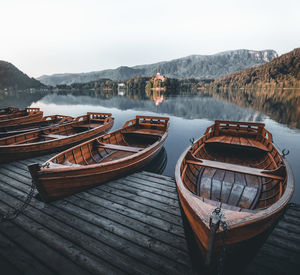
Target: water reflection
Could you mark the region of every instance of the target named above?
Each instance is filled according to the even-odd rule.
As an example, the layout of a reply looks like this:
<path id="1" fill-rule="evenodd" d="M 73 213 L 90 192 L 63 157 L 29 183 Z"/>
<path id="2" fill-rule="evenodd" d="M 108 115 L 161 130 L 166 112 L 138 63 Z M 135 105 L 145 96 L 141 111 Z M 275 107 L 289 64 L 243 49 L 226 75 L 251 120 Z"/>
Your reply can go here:
<path id="1" fill-rule="evenodd" d="M 280 123 L 289 125 L 291 127 L 300 128 L 300 89 L 251 89 L 247 90 L 241 89 L 223 89 L 221 90 L 212 90 L 208 92 L 211 95 L 218 98 L 226 100 L 239 106 L 250 107 L 255 109 L 267 115 L 274 120 Z"/>
<path id="2" fill-rule="evenodd" d="M 261 121 L 265 118 L 262 114 L 254 110 L 242 108 L 233 104 L 220 100 L 208 95 L 200 96 L 177 96 L 169 97 L 158 106 L 156 103 L 152 101 L 158 97 L 138 99 L 136 94 L 134 98 L 123 96 L 115 96 L 108 92 L 95 95 L 95 93 L 89 93 L 89 96 L 84 93 L 71 93 L 73 94 L 56 93 L 47 95 L 41 98 L 38 102 L 41 106 L 54 104 L 57 105 L 75 106 L 73 105 L 87 106 L 100 106 L 108 108 L 115 108 L 119 110 L 128 110 L 145 111 L 176 116 L 188 119 L 205 118 L 210 120 L 221 119 L 241 120 L 246 121 Z"/>
<path id="3" fill-rule="evenodd" d="M 300 171 L 299 167 L 300 159 L 300 130 L 292 129 L 283 124 L 299 127 L 299 97 L 291 92 L 286 92 L 286 98 L 280 102 L 280 98 L 275 93 L 273 97 L 265 92 L 264 97 L 255 96 L 249 93 L 242 91 L 224 93 L 224 98 L 216 91 L 209 94 L 202 91 L 200 95 L 191 95 L 187 96 L 175 95 L 170 90 L 157 94 L 136 90 L 122 90 L 122 93 L 107 90 L 102 92 L 96 91 L 89 91 L 69 93 L 62 92 L 45 94 L 37 93 L 32 94 L 24 93 L 7 94 L 7 95 L 0 94 L 0 107 L 13 106 L 23 108 L 28 106 L 41 108 L 45 115 L 60 114 L 78 116 L 90 111 L 99 112 L 111 112 L 115 118 L 113 130 L 122 127 L 124 123 L 137 115 L 165 115 L 170 117 L 170 127 L 169 136 L 165 144 L 165 152 L 162 152 L 160 161 L 153 161 L 159 166 L 155 168 L 158 174 L 161 170 L 164 175 L 173 176 L 176 163 L 180 155 L 188 145 L 191 137 L 200 137 L 213 120 L 220 119 L 242 121 L 261 121 L 265 123 L 267 128 L 273 135 L 276 144 L 281 148 L 289 148 L 290 154 L 286 157 L 292 166 L 296 178 L 296 182 L 300 181 Z M 293 200 L 300 202 L 300 191 L 297 186 Z M 163 101 L 157 106 L 154 100 L 163 95 Z M 269 113 L 269 117 L 261 112 Z M 251 107 L 253 109 L 241 107 L 241 106 Z M 229 103 L 234 101 L 236 104 Z"/>

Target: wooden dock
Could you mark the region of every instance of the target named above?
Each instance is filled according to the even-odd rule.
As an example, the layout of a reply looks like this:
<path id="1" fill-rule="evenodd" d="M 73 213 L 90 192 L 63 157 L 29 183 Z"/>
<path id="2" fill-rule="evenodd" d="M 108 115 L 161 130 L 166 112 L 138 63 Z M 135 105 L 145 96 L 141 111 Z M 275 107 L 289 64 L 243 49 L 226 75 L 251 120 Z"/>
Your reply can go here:
<path id="1" fill-rule="evenodd" d="M 11 222 L 7 221 L 0 224 L 0 258 L 1 274 L 134 274 L 192 274 L 192 267 L 186 242 L 175 184 L 171 178 L 146 172 L 140 172 L 52 203 L 43 203 L 34 197 L 24 213 Z M 5 211 L 11 210 L 22 203 L 30 190 L 31 178 L 26 165 L 35 162 L 45 162 L 50 155 L 28 160 L 23 160 L 0 166 L 0 210 Z"/>
<path id="2" fill-rule="evenodd" d="M 142 171 L 51 203 L 45 203 L 34 197 L 25 211 L 14 220 L 0 223 L 0 266 L 1 274 L 198 274 L 204 274 L 195 263 L 196 258 L 187 243 L 186 232 L 190 232 L 187 228 L 180 207 L 174 180 L 169 177 Z M 246 269 L 244 274 L 297 274 L 300 269 L 300 206 L 296 205 L 288 208 L 286 212 L 252 262 Z M 43 162 L 49 159 L 50 155 L 36 158 L 18 161 L 0 166 L 0 208 L 2 212 L 11 211 L 22 204 L 30 190 L 31 178 L 27 168 L 28 163 Z"/>

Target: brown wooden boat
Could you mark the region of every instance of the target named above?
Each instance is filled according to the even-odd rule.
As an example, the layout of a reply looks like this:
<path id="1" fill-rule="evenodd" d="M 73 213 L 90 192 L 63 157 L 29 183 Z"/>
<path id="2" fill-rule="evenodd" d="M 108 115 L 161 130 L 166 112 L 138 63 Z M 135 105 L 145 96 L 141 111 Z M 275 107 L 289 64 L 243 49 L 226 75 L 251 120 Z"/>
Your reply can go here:
<path id="1" fill-rule="evenodd" d="M 19 108 L 15 107 L 8 107 L 4 108 L 1 108 L 0 111 L 0 116 L 1 116 L 14 113 L 15 112 L 20 111 Z"/>
<path id="2" fill-rule="evenodd" d="M 27 132 L 29 132 L 37 130 L 42 130 L 47 128 L 50 127 L 56 126 L 56 125 L 72 121 L 74 119 L 73 118 L 69 116 L 59 115 L 50 115 L 52 116 L 47 116 L 42 118 L 42 120 L 34 122 L 25 123 L 21 123 L 16 125 L 4 126 L 0 127 L 0 138 L 19 134 Z"/>
<path id="3" fill-rule="evenodd" d="M 294 190 L 294 180 L 292 170 L 284 157 L 273 144 L 271 133 L 266 130 L 263 123 L 252 123 L 228 121 L 215 121 L 215 124 L 209 127 L 203 136 L 194 143 L 180 156 L 175 169 L 175 178 L 181 204 L 194 233 L 201 251 L 208 265 L 212 262 L 213 257 L 218 254 L 224 244 L 221 237 L 225 237 L 225 242 L 227 247 L 241 246 L 242 242 L 253 238 L 267 229 L 276 222 L 291 198 Z"/>
<path id="4" fill-rule="evenodd" d="M 43 201 L 50 201 L 68 195 L 121 176 L 134 171 L 142 167 L 153 159 L 160 151 L 168 135 L 169 123 L 169 118 L 165 117 L 158 117 L 138 116 L 134 119 L 126 122 L 123 128 L 73 147 L 55 156 L 41 166 L 34 164 L 29 166 L 30 173 Z"/>
<path id="5" fill-rule="evenodd" d="M 9 114 L 1 115 L 0 118 L 0 127 L 5 126 L 15 125 L 23 123 L 27 123 L 41 120 L 43 116 L 43 112 L 38 108 L 26 108 L 23 110 L 16 110 Z"/>
<path id="6" fill-rule="evenodd" d="M 43 130 L 39 130 L 21 134 L 0 139 L 0 163 L 2 163 L 18 159 L 22 159 L 35 156 L 57 151 L 60 150 L 65 149 L 79 143 L 104 133 L 111 129 L 114 120 L 109 113 L 87 113 L 87 115 L 79 116 L 73 121 L 56 126 L 51 127 Z"/>

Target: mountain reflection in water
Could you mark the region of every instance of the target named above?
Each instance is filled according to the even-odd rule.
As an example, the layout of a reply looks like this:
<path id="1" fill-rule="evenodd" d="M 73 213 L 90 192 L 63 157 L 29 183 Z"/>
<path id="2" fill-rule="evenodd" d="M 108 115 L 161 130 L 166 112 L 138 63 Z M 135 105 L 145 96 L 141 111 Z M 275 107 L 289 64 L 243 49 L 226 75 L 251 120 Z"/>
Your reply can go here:
<path id="1" fill-rule="evenodd" d="M 300 181 L 300 171 L 298 163 L 300 163 L 300 130 L 291 127 L 300 127 L 299 118 L 299 99 L 295 92 L 286 92 L 286 98 L 282 98 L 275 92 L 271 95 L 264 91 L 260 96 L 258 91 L 252 94 L 244 91 L 229 91 L 221 93 L 217 91 L 208 93 L 203 91 L 196 95 L 175 95 L 170 90 L 159 94 L 148 94 L 144 91 L 125 91 L 121 93 L 110 91 L 87 91 L 68 93 L 50 93 L 46 94 L 36 93 L 17 93 L 4 95 L 0 93 L 0 107 L 15 106 L 20 108 L 31 107 L 39 107 L 44 111 L 44 115 L 60 114 L 69 115 L 74 117 L 84 114 L 88 111 L 95 112 L 111 112 L 116 119 L 112 130 L 122 127 L 124 123 L 137 115 L 157 115 L 170 117 L 170 127 L 169 136 L 165 144 L 165 149 L 149 167 L 153 171 L 173 177 L 176 163 L 180 155 L 190 144 L 190 137 L 199 138 L 215 119 L 242 121 L 253 121 L 264 122 L 268 130 L 272 133 L 276 145 L 281 149 L 286 148 L 291 151 L 286 160 L 290 162 L 295 175 L 296 182 Z M 296 188 L 293 201 L 300 202 L 300 191 Z"/>

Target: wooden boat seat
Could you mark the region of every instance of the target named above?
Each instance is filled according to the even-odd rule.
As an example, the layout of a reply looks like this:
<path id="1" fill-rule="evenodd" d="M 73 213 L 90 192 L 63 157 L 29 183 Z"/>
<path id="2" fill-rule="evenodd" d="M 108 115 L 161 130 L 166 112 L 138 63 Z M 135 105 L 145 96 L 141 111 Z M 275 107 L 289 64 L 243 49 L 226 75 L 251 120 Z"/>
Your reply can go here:
<path id="1" fill-rule="evenodd" d="M 43 134 L 42 137 L 46 138 L 59 139 L 67 137 L 66 135 L 62 135 L 52 134 Z"/>
<path id="2" fill-rule="evenodd" d="M 197 194 L 205 200 L 209 200 L 208 203 L 215 205 L 222 203 L 222 207 L 226 209 L 237 211 L 241 211 L 243 209 L 253 209 L 256 205 L 262 189 L 261 181 L 257 181 L 257 185 L 250 185 L 242 184 L 238 182 L 230 182 L 225 179 L 221 180 L 211 175 L 215 173 L 216 169 L 206 168 L 199 175 L 197 181 Z"/>
<path id="3" fill-rule="evenodd" d="M 214 161 L 203 159 L 193 158 L 196 160 L 186 160 L 186 163 L 190 164 L 219 169 L 245 174 L 257 176 L 274 179 L 278 180 L 282 180 L 284 179 L 280 174 L 281 170 L 283 167 L 282 166 L 278 168 L 275 170 L 267 170 L 250 167 L 239 165 L 234 164 L 215 161 Z"/>
<path id="4" fill-rule="evenodd" d="M 136 153 L 144 149 L 145 148 L 136 147 L 126 146 L 111 144 L 99 143 L 101 144 L 97 144 L 98 149 L 99 148 L 102 148 L 112 150 L 116 150 L 130 152 Z"/>
<path id="5" fill-rule="evenodd" d="M 128 135 L 132 134 L 139 135 L 148 135 L 161 137 L 162 135 L 161 131 L 157 131 L 149 129 L 141 129 L 137 130 L 123 131 L 120 133 L 127 135 L 128 133 Z"/>
<path id="6" fill-rule="evenodd" d="M 7 144 L 10 145 L 14 145 L 23 144 L 28 142 L 32 142 L 38 139 L 38 137 L 33 137 L 33 138 L 21 140 L 13 143 Z"/>
<path id="7" fill-rule="evenodd" d="M 98 127 L 100 126 L 99 122 L 98 124 L 94 123 L 90 123 L 88 124 L 83 124 L 76 126 L 74 126 L 72 127 L 76 129 L 77 128 L 84 128 L 93 129 Z"/>
<path id="8" fill-rule="evenodd" d="M 270 151 L 265 145 L 258 141 L 253 138 L 248 138 L 231 136 L 221 135 L 222 136 L 217 136 L 210 138 L 204 142 L 207 144 L 212 143 L 219 143 L 228 144 L 236 146 L 239 146 L 252 147 L 268 152 Z"/>

